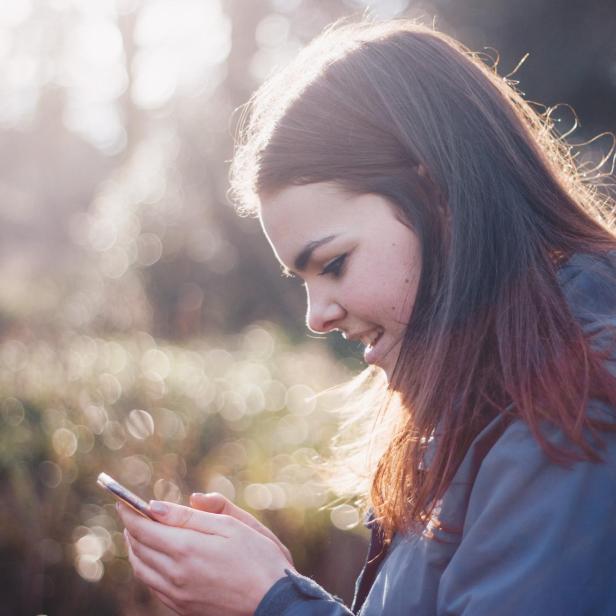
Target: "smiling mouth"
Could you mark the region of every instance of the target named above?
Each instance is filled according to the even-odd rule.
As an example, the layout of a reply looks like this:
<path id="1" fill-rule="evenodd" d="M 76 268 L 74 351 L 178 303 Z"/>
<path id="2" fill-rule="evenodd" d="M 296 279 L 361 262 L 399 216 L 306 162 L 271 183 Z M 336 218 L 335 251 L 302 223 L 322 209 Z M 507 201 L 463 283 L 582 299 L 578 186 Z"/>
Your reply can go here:
<path id="1" fill-rule="evenodd" d="M 370 350 L 374 348 L 382 336 L 384 332 L 383 330 L 379 328 L 373 332 L 367 335 L 362 337 L 361 341 L 366 346 L 366 350 Z"/>
<path id="2" fill-rule="evenodd" d="M 377 364 L 382 360 L 383 352 L 382 344 L 378 344 L 381 342 L 384 332 L 380 327 L 377 331 L 373 332 L 370 336 L 362 337 L 362 341 L 366 344 L 363 355 L 364 363 L 371 364 Z"/>

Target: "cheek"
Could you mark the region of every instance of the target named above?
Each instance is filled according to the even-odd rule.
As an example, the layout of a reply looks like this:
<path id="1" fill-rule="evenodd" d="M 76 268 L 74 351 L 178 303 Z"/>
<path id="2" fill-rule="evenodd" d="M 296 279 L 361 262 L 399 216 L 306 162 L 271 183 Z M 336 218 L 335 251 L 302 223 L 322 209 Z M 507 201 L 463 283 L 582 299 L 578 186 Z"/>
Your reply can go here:
<path id="1" fill-rule="evenodd" d="M 389 299 L 388 314 L 396 322 L 405 324 L 408 323 L 413 306 L 416 292 L 414 281 L 409 277 L 405 277 L 399 284 L 392 295 Z"/>
<path id="2" fill-rule="evenodd" d="M 357 263 L 357 275 L 352 276 L 345 291 L 349 302 L 349 306 L 353 305 L 356 312 L 369 316 L 373 320 L 399 324 L 408 322 L 413 306 L 417 288 L 420 268 L 414 265 L 418 262 L 416 247 L 410 244 L 406 236 L 393 239 L 390 252 L 384 251 L 380 245 L 369 251 L 370 257 L 366 262 Z"/>
<path id="3" fill-rule="evenodd" d="M 390 285 L 385 289 L 381 296 L 380 302 L 382 311 L 388 320 L 394 322 L 399 325 L 404 325 L 408 324 L 415 301 L 418 279 L 410 272 L 390 281 Z"/>
<path id="4" fill-rule="evenodd" d="M 421 269 L 421 257 L 418 244 L 415 240 L 411 242 L 405 242 L 404 249 L 400 251 L 398 263 L 405 264 L 401 267 L 399 264 L 396 271 L 396 275 L 392 277 L 392 282 L 395 287 L 395 304 L 398 309 L 396 315 L 401 321 L 408 322 L 415 302 Z"/>
<path id="5" fill-rule="evenodd" d="M 359 291 L 355 290 L 352 297 L 348 296 L 348 306 L 352 308 L 354 312 L 368 320 L 378 322 L 386 326 L 394 324 L 406 323 L 410 315 L 412 304 L 412 297 L 409 302 L 410 284 L 399 283 L 398 281 L 386 280 L 381 279 L 380 284 L 369 287 L 365 287 Z"/>

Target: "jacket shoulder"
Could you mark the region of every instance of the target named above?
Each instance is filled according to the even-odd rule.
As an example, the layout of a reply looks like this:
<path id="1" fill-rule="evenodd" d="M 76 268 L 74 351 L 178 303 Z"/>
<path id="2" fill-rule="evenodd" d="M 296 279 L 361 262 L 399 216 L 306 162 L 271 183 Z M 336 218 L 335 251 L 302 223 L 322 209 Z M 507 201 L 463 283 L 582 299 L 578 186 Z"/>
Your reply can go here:
<path id="1" fill-rule="evenodd" d="M 557 276 L 564 295 L 574 316 L 579 319 L 583 326 L 596 321 L 602 322 L 614 320 L 616 325 L 616 250 L 603 254 L 589 254 L 581 253 L 573 255 L 559 270 Z"/>

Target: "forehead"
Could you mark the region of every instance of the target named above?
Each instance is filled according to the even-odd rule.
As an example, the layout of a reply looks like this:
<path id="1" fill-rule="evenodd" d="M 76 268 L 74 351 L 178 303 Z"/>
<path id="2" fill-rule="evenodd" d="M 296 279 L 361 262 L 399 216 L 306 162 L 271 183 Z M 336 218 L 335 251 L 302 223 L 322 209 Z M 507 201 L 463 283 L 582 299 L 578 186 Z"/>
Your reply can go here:
<path id="1" fill-rule="evenodd" d="M 261 222 L 268 236 L 277 235 L 278 231 L 300 233 L 308 228 L 313 229 L 322 225 L 343 221 L 349 214 L 348 210 L 351 197 L 335 185 L 330 183 L 316 183 L 312 184 L 286 187 L 273 194 L 261 198 L 261 210 L 260 214 Z"/>
<path id="2" fill-rule="evenodd" d="M 334 183 L 315 183 L 306 185 L 287 187 L 271 195 L 262 197 L 260 218 L 263 229 L 279 260 L 288 266 L 299 250 L 307 244 L 329 236 L 355 236 L 369 234 L 386 233 L 388 225 L 399 224 L 394 207 L 383 197 L 373 194 L 350 194 Z"/>
<path id="3" fill-rule="evenodd" d="M 288 264 L 297 251 L 308 243 L 332 235 L 338 235 L 348 229 L 352 225 L 353 213 L 357 214 L 356 208 L 353 207 L 352 198 L 336 186 L 329 183 L 315 183 L 306 185 L 286 187 L 275 193 L 261 198 L 260 220 L 263 230 L 279 259 L 284 263 Z"/>

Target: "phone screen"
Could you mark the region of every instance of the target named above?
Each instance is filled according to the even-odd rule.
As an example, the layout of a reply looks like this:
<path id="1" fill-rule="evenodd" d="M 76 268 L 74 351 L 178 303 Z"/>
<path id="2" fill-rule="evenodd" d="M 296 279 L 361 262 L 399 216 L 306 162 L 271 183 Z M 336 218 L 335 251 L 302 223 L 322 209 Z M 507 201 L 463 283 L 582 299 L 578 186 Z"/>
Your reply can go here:
<path id="1" fill-rule="evenodd" d="M 142 499 L 133 493 L 111 477 L 105 473 L 100 473 L 97 479 L 97 484 L 112 494 L 115 498 L 124 503 L 141 515 L 149 519 L 154 519 L 151 514 L 148 504 Z"/>

